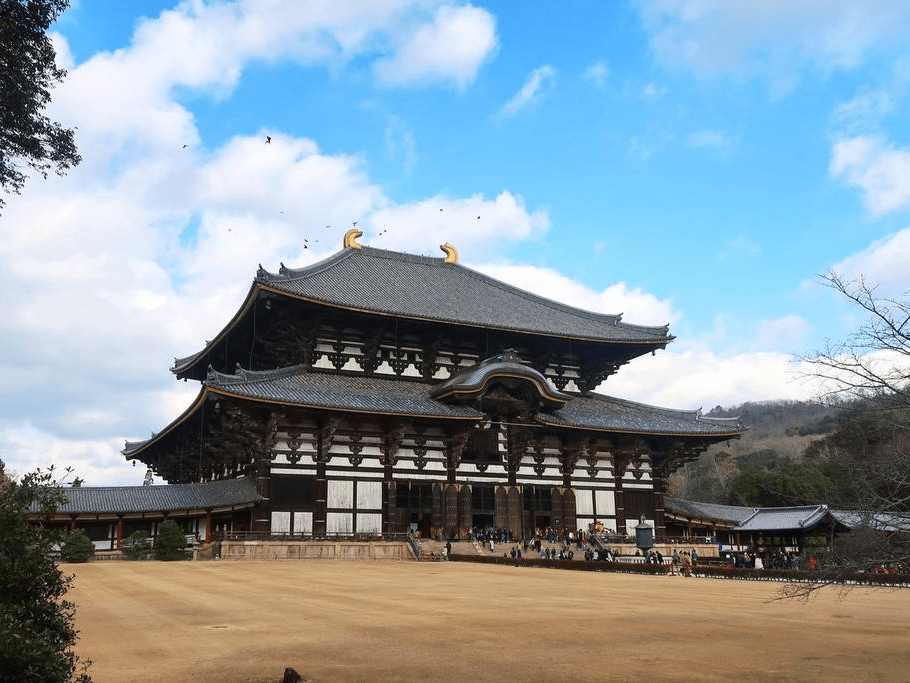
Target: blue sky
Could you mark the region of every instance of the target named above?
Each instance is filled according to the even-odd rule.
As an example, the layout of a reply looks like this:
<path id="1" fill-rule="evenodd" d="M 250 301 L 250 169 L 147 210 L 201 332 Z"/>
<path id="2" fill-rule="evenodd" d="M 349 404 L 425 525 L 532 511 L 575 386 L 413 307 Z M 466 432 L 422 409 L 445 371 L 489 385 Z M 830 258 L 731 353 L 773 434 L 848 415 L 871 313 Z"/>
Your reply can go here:
<path id="1" fill-rule="evenodd" d="M 394 0 L 335 3 L 308 1 L 172 3 L 80 0 L 54 26 L 58 57 L 70 75 L 54 92 L 50 115 L 77 128 L 83 163 L 64 178 L 33 179 L 0 215 L 4 392 L 0 414 L 0 457 L 20 473 L 37 464 L 71 463 L 90 484 L 140 483 L 143 472 L 125 466 L 119 449 L 166 426 L 187 405 L 199 387 L 174 381 L 168 367 L 215 335 L 239 307 L 257 266 L 303 265 L 339 250 L 344 232 L 357 220 L 366 245 L 440 256 L 439 243 L 454 243 L 463 264 L 553 298 L 643 324 L 669 324 L 677 339 L 666 352 L 630 363 L 600 388 L 605 393 L 683 409 L 813 395 L 818 387 L 794 378 L 795 358 L 855 329 L 857 314 L 814 279 L 832 268 L 851 278 L 863 276 L 897 297 L 910 290 L 910 142 L 908 112 L 910 6 L 898 1 L 753 3 L 716 0 L 636 2 L 482 3 Z"/>

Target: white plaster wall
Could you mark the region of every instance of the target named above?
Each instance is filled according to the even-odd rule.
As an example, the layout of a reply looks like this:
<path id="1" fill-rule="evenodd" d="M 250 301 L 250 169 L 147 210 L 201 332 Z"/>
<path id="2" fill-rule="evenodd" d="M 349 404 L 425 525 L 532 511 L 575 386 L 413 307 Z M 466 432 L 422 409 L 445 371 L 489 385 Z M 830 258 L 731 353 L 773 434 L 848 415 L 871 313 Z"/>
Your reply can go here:
<path id="1" fill-rule="evenodd" d="M 312 534 L 313 528 L 313 512 L 294 512 L 294 533 L 307 535 Z"/>
<path id="2" fill-rule="evenodd" d="M 332 508 L 353 509 L 354 498 L 353 495 L 353 481 L 347 480 L 329 480 L 327 483 L 327 507 Z"/>
<path id="3" fill-rule="evenodd" d="M 357 533 L 381 534 L 382 526 L 382 514 L 365 514 L 359 513 L 357 517 Z"/>
<path id="4" fill-rule="evenodd" d="M 290 512 L 282 511 L 273 511 L 271 514 L 271 534 L 286 534 L 290 533 Z"/>
<path id="5" fill-rule="evenodd" d="M 616 515 L 614 491 L 594 491 L 594 497 L 596 508 L 596 516 L 599 518 L 612 517 Z"/>
<path id="6" fill-rule="evenodd" d="M 382 482 L 366 481 L 359 481 L 357 487 L 357 509 L 380 509 L 382 504 Z"/>
<path id="7" fill-rule="evenodd" d="M 593 517 L 594 511 L 594 492 L 589 490 L 580 490 L 576 489 L 576 514 L 578 517 L 585 516 Z"/>
<path id="8" fill-rule="evenodd" d="M 327 533 L 331 535 L 334 534 L 349 535 L 353 533 L 353 514 L 341 512 L 327 512 L 326 529 Z"/>

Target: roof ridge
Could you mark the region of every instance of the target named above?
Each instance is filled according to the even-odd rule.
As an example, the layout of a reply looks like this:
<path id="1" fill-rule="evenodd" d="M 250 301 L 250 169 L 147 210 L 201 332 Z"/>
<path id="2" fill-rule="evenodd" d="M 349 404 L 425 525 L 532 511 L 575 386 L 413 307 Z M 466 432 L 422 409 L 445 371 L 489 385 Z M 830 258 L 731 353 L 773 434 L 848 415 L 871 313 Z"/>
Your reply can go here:
<path id="1" fill-rule="evenodd" d="M 360 250 L 346 248 L 316 263 L 298 268 L 289 268 L 282 263 L 278 273 L 271 273 L 260 266 L 257 272 L 256 282 L 266 283 L 278 280 L 287 281 L 299 279 L 317 274 L 349 258 L 355 258 L 359 255 L 446 268 L 454 268 L 499 289 L 537 303 L 542 303 L 567 313 L 589 320 L 623 326 L 627 329 L 666 335 L 672 340 L 672 335 L 668 335 L 669 323 L 653 326 L 622 322 L 622 314 L 600 313 L 576 307 L 520 288 L 459 263 L 451 264 L 445 262 L 445 258 L 413 254 L 363 245 Z"/>

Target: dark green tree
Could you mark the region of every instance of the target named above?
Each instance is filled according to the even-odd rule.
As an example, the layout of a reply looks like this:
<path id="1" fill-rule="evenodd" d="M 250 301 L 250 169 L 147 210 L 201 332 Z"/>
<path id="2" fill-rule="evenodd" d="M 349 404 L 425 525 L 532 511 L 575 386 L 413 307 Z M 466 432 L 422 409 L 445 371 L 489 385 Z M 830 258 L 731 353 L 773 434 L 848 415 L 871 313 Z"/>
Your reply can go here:
<path id="1" fill-rule="evenodd" d="M 83 530 L 78 530 L 67 535 L 64 539 L 60 549 L 60 557 L 62 561 L 73 563 L 83 563 L 88 561 L 95 553 L 95 546 Z"/>
<path id="2" fill-rule="evenodd" d="M 137 530 L 132 533 L 123 541 L 122 550 L 123 554 L 128 558 L 132 560 L 144 560 L 149 558 L 151 554 L 151 545 L 148 532 L 143 530 Z"/>
<path id="3" fill-rule="evenodd" d="M 185 549 L 186 547 L 186 538 L 182 530 L 178 524 L 171 520 L 167 520 L 160 525 L 158 529 L 158 534 L 155 540 L 154 551 L 153 557 L 157 560 L 169 561 L 186 559 Z"/>
<path id="4" fill-rule="evenodd" d="M 0 0 L 0 187 L 6 192 L 20 193 L 25 183 L 28 169 L 34 170 L 46 178 L 50 169 L 61 174 L 81 161 L 74 139 L 74 131 L 52 120 L 43 113 L 50 101 L 50 89 L 65 77 L 66 71 L 56 65 L 54 48 L 47 34 L 49 28 L 69 5 L 69 0 Z M 5 203 L 0 194 L 0 211 Z"/>
<path id="5" fill-rule="evenodd" d="M 16 480 L 8 480 L 0 484 L 0 681 L 47 683 L 79 681 L 84 683 L 91 680 L 86 672 L 87 663 L 82 663 L 72 650 L 77 635 L 74 626 L 75 606 L 64 597 L 73 577 L 63 576 L 53 556 L 53 546 L 61 540 L 61 535 L 31 521 L 31 511 L 47 514 L 52 512 L 66 500 L 64 494 L 52 471 L 34 471 Z"/>

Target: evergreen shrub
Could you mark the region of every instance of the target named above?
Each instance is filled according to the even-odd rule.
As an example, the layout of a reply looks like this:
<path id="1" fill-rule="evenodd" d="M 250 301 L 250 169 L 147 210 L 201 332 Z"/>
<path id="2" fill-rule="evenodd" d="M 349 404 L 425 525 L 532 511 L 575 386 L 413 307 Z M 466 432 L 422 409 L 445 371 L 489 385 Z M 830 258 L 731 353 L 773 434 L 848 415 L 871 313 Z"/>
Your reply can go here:
<path id="1" fill-rule="evenodd" d="M 170 561 L 186 559 L 186 539 L 183 531 L 177 523 L 171 520 L 167 520 L 160 525 L 154 547 L 153 555 L 156 560 Z"/>
<path id="2" fill-rule="evenodd" d="M 151 546 L 148 532 L 143 530 L 137 530 L 124 539 L 122 545 L 122 553 L 128 558 L 132 560 L 139 560 L 148 559 L 151 554 Z"/>
<path id="3" fill-rule="evenodd" d="M 60 557 L 62 561 L 73 563 L 83 563 L 88 561 L 95 553 L 95 546 L 83 530 L 78 530 L 67 535 L 62 543 L 60 551 Z"/>

